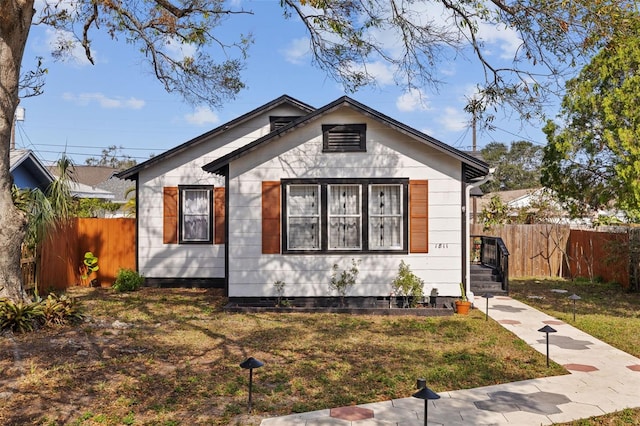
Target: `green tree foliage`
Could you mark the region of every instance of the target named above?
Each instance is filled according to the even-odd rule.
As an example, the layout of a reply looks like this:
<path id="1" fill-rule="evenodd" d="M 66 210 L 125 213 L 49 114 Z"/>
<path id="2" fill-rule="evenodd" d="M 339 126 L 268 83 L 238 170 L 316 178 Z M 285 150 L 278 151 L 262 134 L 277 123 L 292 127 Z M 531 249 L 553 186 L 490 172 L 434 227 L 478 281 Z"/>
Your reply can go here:
<path id="1" fill-rule="evenodd" d="M 85 159 L 85 164 L 91 166 L 105 166 L 123 170 L 135 166 L 137 163 L 135 159 L 123 153 L 124 147 L 120 146 L 112 145 L 102 150 L 101 158 L 91 157 Z"/>
<path id="2" fill-rule="evenodd" d="M 496 168 L 495 177 L 480 188 L 486 193 L 500 191 L 522 189 L 536 188 L 540 186 L 540 179 L 542 155 L 542 147 L 535 145 L 531 142 L 527 141 L 518 141 L 512 143 L 510 147 L 502 143 L 494 142 L 487 144 L 481 151 L 482 156 L 487 163 Z"/>
<path id="3" fill-rule="evenodd" d="M 497 226 L 508 224 L 558 223 L 565 215 L 560 203 L 554 193 L 545 188 L 530 192 L 528 203 L 521 207 L 513 207 L 504 201 L 499 194 L 493 195 L 487 205 L 480 211 L 479 217 L 485 231 Z"/>
<path id="4" fill-rule="evenodd" d="M 563 126 L 549 121 L 544 129 L 549 143 L 544 151 L 542 183 L 557 192 L 559 197 L 571 208 L 571 213 L 575 216 L 588 214 L 605 207 L 615 206 L 624 211 L 633 220 L 640 221 L 640 104 L 638 100 L 640 88 L 640 18 L 634 15 L 633 24 L 635 29 L 634 33 L 623 32 L 617 33 L 582 70 L 578 76 L 567 83 L 559 119 Z"/>
<path id="5" fill-rule="evenodd" d="M 14 186 L 12 190 L 13 202 L 18 209 L 26 214 L 27 226 L 24 242 L 28 250 L 35 252 L 36 247 L 47 237 L 48 232 L 64 224 L 74 213 L 76 201 L 72 198 L 70 186 L 71 180 L 68 171 L 72 166 L 71 160 L 63 155 L 56 163 L 57 177 L 48 187 L 44 193 L 38 189 L 20 189 Z"/>
<path id="6" fill-rule="evenodd" d="M 492 227 L 509 223 L 509 208 L 499 195 L 493 195 L 490 200 L 490 201 L 482 210 L 479 215 L 484 231 L 491 229 Z"/>

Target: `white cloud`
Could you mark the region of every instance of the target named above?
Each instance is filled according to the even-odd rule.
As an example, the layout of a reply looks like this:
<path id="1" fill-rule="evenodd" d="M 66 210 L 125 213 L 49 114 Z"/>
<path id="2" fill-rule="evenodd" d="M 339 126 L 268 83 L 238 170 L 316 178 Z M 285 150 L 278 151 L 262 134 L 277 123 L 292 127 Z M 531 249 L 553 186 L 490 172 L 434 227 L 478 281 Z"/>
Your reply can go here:
<path id="1" fill-rule="evenodd" d="M 443 114 L 439 117 L 438 121 L 443 125 L 446 130 L 451 131 L 461 131 L 465 129 L 469 126 L 469 117 L 461 110 L 454 108 L 450 107 L 446 107 Z"/>
<path id="2" fill-rule="evenodd" d="M 92 103 L 97 103 L 100 107 L 110 109 L 130 109 L 137 110 L 143 108 L 145 105 L 145 101 L 132 97 L 128 99 L 118 98 L 110 98 L 101 93 L 88 93 L 74 94 L 66 91 L 62 96 L 64 100 L 75 103 L 81 106 L 86 106 Z"/>
<path id="3" fill-rule="evenodd" d="M 371 62 L 366 65 L 366 69 L 367 73 L 375 79 L 376 83 L 382 86 L 386 86 L 395 84 L 393 72 L 390 66 L 386 63 L 381 61 L 376 62 Z"/>
<path id="4" fill-rule="evenodd" d="M 516 31 L 510 28 L 504 28 L 484 23 L 479 23 L 478 28 L 478 38 L 492 45 L 497 45 L 500 51 L 500 58 L 509 60 L 514 58 L 515 55 L 522 42 Z M 489 49 L 486 53 L 491 54 Z"/>
<path id="5" fill-rule="evenodd" d="M 429 101 L 428 97 L 422 90 L 418 89 L 411 89 L 397 98 L 396 102 L 396 106 L 400 111 L 405 112 L 422 111 L 426 111 L 430 109 Z"/>
<path id="6" fill-rule="evenodd" d="M 310 42 L 308 38 L 303 37 L 292 40 L 289 44 L 286 49 L 281 49 L 280 52 L 284 56 L 286 61 L 297 65 L 305 63 L 304 58 L 310 54 Z"/>
<path id="7" fill-rule="evenodd" d="M 193 58 L 195 55 L 197 50 L 195 45 L 182 43 L 174 38 L 167 38 L 166 40 L 167 54 L 175 60 L 182 60 L 185 58 Z"/>
<path id="8" fill-rule="evenodd" d="M 193 113 L 189 114 L 185 114 L 185 118 L 188 123 L 198 125 L 200 126 L 210 124 L 215 124 L 219 122 L 219 118 L 216 113 L 207 107 L 203 106 L 198 106 Z"/>

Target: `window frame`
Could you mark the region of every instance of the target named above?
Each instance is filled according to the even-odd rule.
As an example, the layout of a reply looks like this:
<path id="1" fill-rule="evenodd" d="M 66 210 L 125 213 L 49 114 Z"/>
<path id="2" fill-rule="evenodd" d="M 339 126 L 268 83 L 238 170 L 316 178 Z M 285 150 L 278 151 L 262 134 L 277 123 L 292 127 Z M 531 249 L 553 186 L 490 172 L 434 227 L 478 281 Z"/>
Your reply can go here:
<path id="1" fill-rule="evenodd" d="M 281 184 L 283 194 L 288 194 L 288 185 L 318 185 L 320 192 L 320 243 L 318 249 L 289 249 L 289 232 L 288 221 L 289 211 L 287 207 L 288 195 L 281 197 L 282 220 L 281 227 L 282 231 L 281 240 L 283 254 L 349 254 L 360 253 L 383 254 L 408 254 L 409 243 L 408 239 L 409 233 L 409 178 L 367 178 L 337 179 L 282 179 Z M 329 245 L 328 225 L 329 221 L 328 207 L 329 185 L 359 185 L 361 198 L 360 203 L 361 214 L 360 237 L 360 249 L 331 249 Z M 371 249 L 369 243 L 369 194 L 371 185 L 401 185 L 401 200 L 402 222 L 400 231 L 402 240 L 401 247 L 392 249 L 388 248 Z"/>
<path id="2" fill-rule="evenodd" d="M 326 185 L 327 197 L 326 219 L 327 227 L 327 250 L 334 252 L 337 251 L 361 251 L 363 246 L 363 237 L 364 233 L 362 228 L 363 224 L 363 214 L 364 210 L 363 205 L 363 198 L 362 194 L 363 188 L 363 184 L 355 184 L 347 183 L 339 184 L 331 183 Z M 360 230 L 358 238 L 358 245 L 353 247 L 333 247 L 331 235 L 329 231 L 331 224 L 331 219 L 334 218 L 357 218 L 358 225 Z M 342 187 L 353 187 L 357 188 L 358 194 L 359 212 L 355 213 L 332 213 L 331 208 L 333 192 L 333 188 L 339 188 Z"/>
<path id="3" fill-rule="evenodd" d="M 283 215 L 284 221 L 287 225 L 287 228 L 291 218 L 317 218 L 318 227 L 317 234 L 316 232 L 318 242 L 317 247 L 296 248 L 291 250 L 296 252 L 303 251 L 317 251 L 321 250 L 322 244 L 322 217 L 321 208 L 322 204 L 321 199 L 321 188 L 319 184 L 315 183 L 311 183 L 307 184 L 303 183 L 299 183 L 285 186 L 283 193 L 285 194 L 284 198 L 288 204 L 290 197 L 290 187 L 316 187 L 317 193 L 317 204 L 315 213 L 306 215 L 292 215 L 290 209 L 284 210 L 285 214 Z M 283 242 L 283 246 L 288 248 L 290 245 L 290 237 L 288 232 L 286 232 L 286 237 Z"/>
<path id="4" fill-rule="evenodd" d="M 368 233 L 370 238 L 372 235 L 371 222 L 372 217 L 391 218 L 400 218 L 401 222 L 400 231 L 400 241 L 402 246 L 407 238 L 407 234 L 408 230 L 405 230 L 403 225 L 408 219 L 408 199 L 407 190 L 404 189 L 401 184 L 393 183 L 374 183 L 368 185 L 367 188 L 369 192 L 369 198 L 368 219 L 369 229 Z M 383 214 L 377 213 L 372 213 L 372 207 L 374 207 L 371 203 L 373 199 L 373 187 L 394 186 L 400 187 L 400 213 L 387 213 Z M 400 247 L 389 246 L 377 248 L 372 248 L 371 243 L 371 238 L 369 240 L 369 250 L 375 252 L 391 250 L 398 250 L 402 248 Z"/>
<path id="5" fill-rule="evenodd" d="M 213 201 L 214 187 L 211 185 L 178 185 L 179 201 L 178 226 L 178 243 L 184 245 L 213 244 L 213 232 L 214 226 L 213 222 L 214 218 L 214 208 Z M 202 216 L 206 216 L 208 223 L 206 228 L 207 230 L 207 239 L 185 239 L 185 219 L 189 216 L 184 212 L 185 193 L 189 191 L 205 191 L 207 196 L 207 202 L 208 212 L 199 215 Z"/>
<path id="6" fill-rule="evenodd" d="M 366 152 L 366 124 L 322 124 L 323 146 L 322 153 L 364 152 Z M 331 133 L 345 133 L 349 132 L 359 132 L 359 146 L 343 145 L 332 146 L 329 141 Z"/>

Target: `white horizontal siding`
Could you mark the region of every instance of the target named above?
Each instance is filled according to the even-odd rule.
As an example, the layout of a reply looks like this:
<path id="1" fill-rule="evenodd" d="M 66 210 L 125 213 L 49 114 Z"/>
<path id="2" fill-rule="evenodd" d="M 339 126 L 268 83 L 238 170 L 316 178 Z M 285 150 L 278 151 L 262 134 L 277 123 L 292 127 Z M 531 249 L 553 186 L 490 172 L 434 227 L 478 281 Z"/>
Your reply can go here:
<path id="1" fill-rule="evenodd" d="M 285 295 L 293 297 L 323 297 L 332 295 L 329 284 L 334 263 L 339 264 L 339 271 L 348 269 L 351 265 L 350 258 L 361 259 L 356 285 L 348 293 L 353 296 L 387 296 L 392 290 L 391 284 L 396 275 L 401 259 L 410 265 L 411 270 L 425 282 L 424 292 L 428 293 L 433 288 L 437 288 L 440 295 L 456 295 L 461 277 L 460 268 L 440 268 L 447 263 L 433 256 L 427 260 L 427 255 L 417 256 L 369 256 L 365 259 L 358 256 L 342 256 L 336 259 L 329 256 L 284 256 L 271 255 L 263 257 L 263 261 L 251 265 L 245 264 L 237 268 L 231 268 L 229 275 L 231 284 L 230 297 L 269 297 L 273 291 L 273 283 L 279 280 L 286 282 Z"/>
<path id="2" fill-rule="evenodd" d="M 461 234 L 461 204 L 460 163 L 448 156 L 370 121 L 367 122 L 367 153 L 322 153 L 321 124 L 326 123 L 361 123 L 367 121 L 361 117 L 346 119 L 336 115 L 323 118 L 322 122 L 313 123 L 290 135 L 275 140 L 230 165 L 229 212 L 229 297 L 270 297 L 274 295 L 273 283 L 279 280 L 285 281 L 285 295 L 292 297 L 322 297 L 332 295 L 329 286 L 333 264 L 338 263 L 343 270 L 349 267 L 351 258 L 360 259 L 358 283 L 352 290 L 351 296 L 388 296 L 401 259 L 409 264 L 413 272 L 425 281 L 425 293 L 437 287 L 440 295 L 458 295 L 461 278 Z M 429 254 L 347 254 L 261 255 L 261 186 L 263 181 L 278 181 L 285 178 L 394 178 L 425 179 L 429 181 Z"/>
<path id="3" fill-rule="evenodd" d="M 161 278 L 223 278 L 225 274 L 224 267 L 224 245 L 195 245 L 163 244 L 163 188 L 168 186 L 191 185 L 212 185 L 216 187 L 224 185 L 224 178 L 203 171 L 202 166 L 249 143 L 270 132 L 269 115 L 278 116 L 300 115 L 299 110 L 288 106 L 282 106 L 230 129 L 210 139 L 191 146 L 154 166 L 140 172 L 138 183 L 138 259 L 139 271 L 148 277 Z"/>

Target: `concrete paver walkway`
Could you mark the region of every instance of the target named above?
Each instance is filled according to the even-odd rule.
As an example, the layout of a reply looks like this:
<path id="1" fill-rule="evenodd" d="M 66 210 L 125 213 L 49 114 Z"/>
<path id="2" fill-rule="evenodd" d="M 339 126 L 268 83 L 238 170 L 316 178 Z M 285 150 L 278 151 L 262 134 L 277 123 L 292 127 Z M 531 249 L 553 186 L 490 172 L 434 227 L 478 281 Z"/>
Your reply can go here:
<path id="1" fill-rule="evenodd" d="M 537 331 L 546 325 L 556 329 L 556 333 L 549 333 L 549 355 L 552 360 L 564 366 L 572 374 L 523 381 L 492 386 L 439 393 L 440 399 L 428 401 L 428 425 L 544 425 L 575 420 L 640 406 L 640 360 L 601 341 L 567 324 L 509 297 L 496 297 L 489 300 L 489 316 L 546 356 L 547 347 L 545 334 Z M 424 426 L 424 400 L 409 397 L 389 401 L 345 407 L 264 419 L 260 426 Z M 484 310 L 486 306 L 486 299 L 476 296 L 475 305 Z"/>

